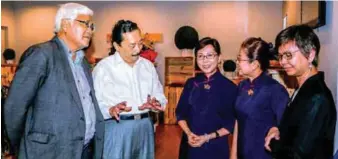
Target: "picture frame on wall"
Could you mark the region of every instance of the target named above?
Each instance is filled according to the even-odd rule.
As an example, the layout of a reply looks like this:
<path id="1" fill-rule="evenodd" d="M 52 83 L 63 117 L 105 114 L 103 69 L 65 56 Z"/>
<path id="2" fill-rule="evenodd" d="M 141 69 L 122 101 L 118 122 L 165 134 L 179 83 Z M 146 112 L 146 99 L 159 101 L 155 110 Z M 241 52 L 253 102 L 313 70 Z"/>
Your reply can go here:
<path id="1" fill-rule="evenodd" d="M 3 52 L 7 47 L 8 49 L 8 27 L 6 26 L 1 26 L 1 53 L 3 53 Z"/>
<path id="2" fill-rule="evenodd" d="M 324 1 L 301 1 L 301 23 L 309 25 L 311 28 L 315 29 L 325 25 L 326 23 L 326 2 Z"/>

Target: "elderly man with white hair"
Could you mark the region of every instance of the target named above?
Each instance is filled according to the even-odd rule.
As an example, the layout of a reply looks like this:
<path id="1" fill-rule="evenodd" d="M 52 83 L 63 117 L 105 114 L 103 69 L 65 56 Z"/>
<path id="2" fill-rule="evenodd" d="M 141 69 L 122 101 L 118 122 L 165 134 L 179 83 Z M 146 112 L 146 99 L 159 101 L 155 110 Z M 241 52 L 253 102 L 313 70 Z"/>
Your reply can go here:
<path id="1" fill-rule="evenodd" d="M 94 31 L 94 25 L 92 21 L 93 11 L 87 7 L 83 5 L 75 3 L 67 3 L 62 5 L 57 12 L 55 22 L 55 36 L 49 41 L 29 47 L 23 54 L 20 60 L 19 66 L 11 86 L 8 97 L 5 102 L 5 123 L 13 152 L 20 159 L 79 159 L 102 158 L 104 129 L 103 117 L 100 111 L 94 92 L 92 79 L 88 62 L 84 57 L 83 49 L 88 46 Z"/>

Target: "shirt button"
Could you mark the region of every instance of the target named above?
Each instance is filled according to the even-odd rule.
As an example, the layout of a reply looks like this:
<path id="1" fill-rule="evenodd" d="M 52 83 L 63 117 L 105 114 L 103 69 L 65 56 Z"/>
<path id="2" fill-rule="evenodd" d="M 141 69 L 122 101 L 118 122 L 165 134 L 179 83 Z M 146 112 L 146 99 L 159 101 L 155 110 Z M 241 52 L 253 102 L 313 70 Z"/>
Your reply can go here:
<path id="1" fill-rule="evenodd" d="M 85 99 L 84 95 L 83 98 L 84 99 Z"/>
<path id="2" fill-rule="evenodd" d="M 76 81 L 79 83 L 80 83 L 80 80 Z"/>
<path id="3" fill-rule="evenodd" d="M 81 117 L 80 120 L 84 121 L 84 117 Z"/>

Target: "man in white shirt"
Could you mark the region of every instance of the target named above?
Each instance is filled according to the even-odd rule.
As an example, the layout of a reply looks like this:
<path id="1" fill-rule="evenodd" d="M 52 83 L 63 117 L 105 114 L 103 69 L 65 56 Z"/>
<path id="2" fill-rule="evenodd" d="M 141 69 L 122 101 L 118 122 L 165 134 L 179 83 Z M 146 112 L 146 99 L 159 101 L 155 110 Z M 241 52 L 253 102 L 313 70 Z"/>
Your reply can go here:
<path id="1" fill-rule="evenodd" d="M 152 123 L 149 117 L 148 111 L 163 111 L 167 102 L 163 92 L 163 88 L 160 82 L 156 71 L 152 63 L 146 59 L 139 57 L 142 46 L 141 32 L 136 23 L 126 20 L 120 20 L 115 25 L 112 31 L 112 40 L 114 54 L 100 61 L 96 66 L 93 71 L 94 86 L 100 109 L 105 119 L 105 136 L 103 157 L 111 159 L 119 158 L 130 159 L 154 159 L 154 133 Z"/>

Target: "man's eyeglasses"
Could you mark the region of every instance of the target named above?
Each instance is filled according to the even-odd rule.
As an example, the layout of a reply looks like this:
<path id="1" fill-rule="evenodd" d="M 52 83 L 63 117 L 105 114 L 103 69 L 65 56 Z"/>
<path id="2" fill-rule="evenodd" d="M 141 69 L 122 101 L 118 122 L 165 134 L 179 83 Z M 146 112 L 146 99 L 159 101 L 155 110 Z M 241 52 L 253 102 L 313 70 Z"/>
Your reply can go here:
<path id="1" fill-rule="evenodd" d="M 218 55 L 214 53 L 212 55 L 211 53 L 206 55 L 198 54 L 197 56 L 197 60 L 202 60 L 204 59 L 211 60 L 213 59 Z"/>
<path id="2" fill-rule="evenodd" d="M 76 19 L 74 20 L 76 21 L 83 24 L 88 28 L 89 28 L 93 31 L 95 31 L 95 27 L 94 23 L 93 23 L 89 21 L 84 21 Z"/>
<path id="3" fill-rule="evenodd" d="M 278 55 L 278 60 L 280 61 L 284 59 L 285 57 L 286 59 L 287 60 L 291 60 L 293 58 L 293 54 L 298 51 L 300 50 L 296 50 L 292 52 L 287 51 Z"/>

